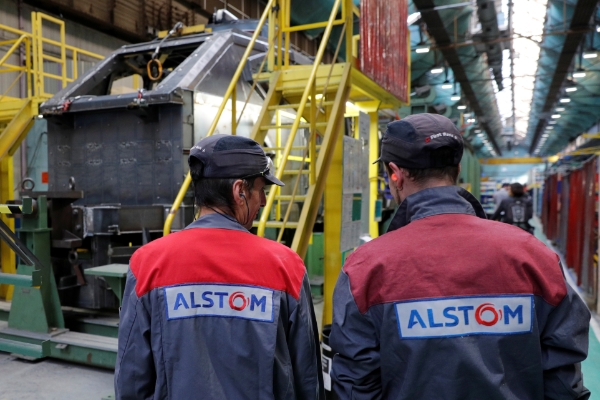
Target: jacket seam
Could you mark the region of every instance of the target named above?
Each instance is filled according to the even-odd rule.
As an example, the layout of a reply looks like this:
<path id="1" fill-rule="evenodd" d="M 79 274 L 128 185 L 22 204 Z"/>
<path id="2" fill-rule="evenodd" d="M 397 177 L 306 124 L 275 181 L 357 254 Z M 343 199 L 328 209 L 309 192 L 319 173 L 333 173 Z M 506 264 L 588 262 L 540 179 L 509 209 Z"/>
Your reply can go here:
<path id="1" fill-rule="evenodd" d="M 168 377 L 167 370 L 166 361 L 164 353 L 164 335 L 162 334 L 166 328 L 164 325 L 164 316 L 162 312 L 159 312 L 159 319 L 161 327 L 159 334 L 160 334 L 160 340 L 161 346 L 160 350 L 162 361 L 164 374 L 165 384 L 167 395 L 167 399 L 170 398 L 170 394 Z M 159 295 L 158 291 L 156 295 Z M 165 299 L 162 300 L 166 301 Z M 153 289 L 156 290 L 158 289 Z"/>
<path id="2" fill-rule="evenodd" d="M 139 298 L 137 298 L 136 301 L 136 307 L 134 307 L 135 312 L 133 318 L 125 343 L 123 353 L 124 355 L 128 348 L 129 342 L 130 337 L 133 330 L 133 327 L 136 321 L 137 317 L 137 303 L 139 302 Z M 119 365 L 119 370 L 121 373 L 121 368 L 123 361 L 123 357 L 121 357 Z M 118 377 L 117 375 L 117 384 L 120 382 L 121 374 L 120 372 Z"/>

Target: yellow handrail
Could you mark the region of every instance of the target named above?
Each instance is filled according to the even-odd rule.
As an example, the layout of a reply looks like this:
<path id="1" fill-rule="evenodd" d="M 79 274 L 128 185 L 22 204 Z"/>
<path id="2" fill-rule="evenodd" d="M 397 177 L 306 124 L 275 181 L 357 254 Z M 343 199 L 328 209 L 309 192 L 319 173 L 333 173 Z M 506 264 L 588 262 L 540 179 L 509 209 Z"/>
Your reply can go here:
<path id="1" fill-rule="evenodd" d="M 341 0 L 336 0 L 331 12 L 328 23 L 323 35 L 307 84 L 302 96 L 294 122 L 290 130 L 290 135 L 287 142 L 282 156 L 283 164 L 276 172 L 277 179 L 282 180 L 285 164 L 290 154 L 294 139 L 296 134 L 312 87 L 315 81 L 317 73 L 323 57 L 336 18 L 337 12 L 341 4 Z M 275 199 L 276 190 L 271 190 L 269 194 L 258 225 L 257 234 L 264 237 L 267 221 Z"/>
<path id="2" fill-rule="evenodd" d="M 309 182 L 312 185 L 316 183 L 316 121 L 318 117 L 318 110 L 322 109 L 329 82 L 330 81 L 335 63 L 332 63 L 329 69 L 329 73 L 325 82 L 321 96 L 319 107 L 316 106 L 316 101 L 311 101 L 311 108 L 310 112 L 311 118 L 311 125 L 309 141 L 303 149 L 303 156 L 301 160 L 301 165 L 292 193 L 276 242 L 281 242 L 290 214 L 292 208 L 291 205 L 296 197 L 297 191 L 305 164 L 309 150 L 311 155 L 311 161 L 309 174 L 310 178 Z M 344 24 L 333 58 L 334 60 L 337 59 L 346 28 L 346 24 Z M 314 81 L 311 87 L 311 98 L 316 100 L 316 86 Z"/>
<path id="3" fill-rule="evenodd" d="M 211 136 L 216 129 L 219 120 L 233 92 L 236 88 L 238 82 L 250 54 L 267 18 L 271 11 L 275 0 L 269 0 L 249 43 L 242 57 L 234 75 L 224 96 L 223 100 L 211 125 L 207 133 L 206 137 Z M 191 183 L 191 174 L 188 172 L 165 221 L 163 232 L 164 236 L 168 235 L 171 230 L 172 223 L 176 214 Z"/>

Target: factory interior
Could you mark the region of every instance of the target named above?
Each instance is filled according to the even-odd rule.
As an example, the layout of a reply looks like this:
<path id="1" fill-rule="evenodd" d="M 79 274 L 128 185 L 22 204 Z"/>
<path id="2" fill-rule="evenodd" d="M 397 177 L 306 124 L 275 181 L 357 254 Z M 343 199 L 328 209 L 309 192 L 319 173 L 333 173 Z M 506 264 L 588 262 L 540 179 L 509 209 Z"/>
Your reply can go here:
<path id="1" fill-rule="evenodd" d="M 600 276 L 599 272 L 600 108 L 600 1 L 583 0 L 0 0 L 0 399 L 114 399 L 113 378 L 118 346 L 119 316 L 130 258 L 141 246 L 187 227 L 197 216 L 188 164 L 189 151 L 201 138 L 222 133 L 247 137 L 259 142 L 275 166 L 275 174 L 286 186 L 270 188 L 251 233 L 287 245 L 304 260 L 320 330 L 332 322 L 333 290 L 346 258 L 362 245 L 384 234 L 398 206 L 391 194 L 386 170 L 376 162 L 386 124 L 419 113 L 441 114 L 455 123 L 465 143 L 458 184 L 477 198 L 490 218 L 495 210 L 494 196 L 504 183 L 522 183 L 532 199 L 534 235 L 561 256 L 566 278 L 591 311 L 588 358 L 581 364 L 586 387 L 600 400 Z"/>

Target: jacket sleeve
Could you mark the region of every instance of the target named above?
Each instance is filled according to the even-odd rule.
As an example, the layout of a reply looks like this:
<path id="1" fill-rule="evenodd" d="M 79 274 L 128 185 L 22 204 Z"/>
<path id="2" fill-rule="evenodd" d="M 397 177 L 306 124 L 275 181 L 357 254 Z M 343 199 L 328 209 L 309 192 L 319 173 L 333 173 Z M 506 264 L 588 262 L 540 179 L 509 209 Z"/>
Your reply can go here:
<path id="1" fill-rule="evenodd" d="M 147 399 L 153 396 L 155 387 L 156 375 L 150 340 L 150 316 L 142 301 L 137 295 L 135 289 L 137 281 L 130 268 L 128 272 L 126 284 L 120 315 L 120 322 L 118 336 L 118 349 L 114 380 L 116 400 L 135 399 Z"/>
<path id="2" fill-rule="evenodd" d="M 333 321 L 330 342 L 334 356 L 332 366 L 332 374 L 333 388 L 340 400 L 347 399 L 364 400 L 380 399 L 382 394 L 380 362 L 380 350 L 378 334 L 372 320 L 365 314 L 361 314 L 351 292 L 349 278 L 342 270 L 335 288 L 333 302 Z"/>
<path id="3" fill-rule="evenodd" d="M 544 372 L 544 399 L 589 399 L 590 393 L 583 385 L 583 380 L 580 363 L 587 357 L 589 336 L 589 329 L 590 313 L 585 304 L 579 296 L 566 282 L 567 288 L 567 294 L 560 304 L 550 312 L 541 335 L 542 365 Z"/>
<path id="4" fill-rule="evenodd" d="M 292 364 L 294 379 L 294 386 L 297 400 L 311 399 L 324 399 L 324 391 L 318 328 L 314 312 L 308 277 L 305 273 L 299 298 L 296 306 L 290 315 L 289 320 L 288 347 Z"/>

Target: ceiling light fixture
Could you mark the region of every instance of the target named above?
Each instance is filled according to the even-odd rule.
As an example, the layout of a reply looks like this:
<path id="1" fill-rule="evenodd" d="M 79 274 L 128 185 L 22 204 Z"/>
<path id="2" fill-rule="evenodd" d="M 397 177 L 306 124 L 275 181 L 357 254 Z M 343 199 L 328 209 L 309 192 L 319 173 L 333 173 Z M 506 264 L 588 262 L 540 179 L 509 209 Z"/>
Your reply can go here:
<path id="1" fill-rule="evenodd" d="M 567 92 L 573 92 L 577 91 L 577 88 L 575 87 L 569 87 L 564 90 Z"/>
<path id="2" fill-rule="evenodd" d="M 458 101 L 462 98 L 460 96 L 455 93 L 450 97 L 451 102 L 452 101 Z M 465 107 L 466 109 L 466 106 Z"/>
<path id="3" fill-rule="evenodd" d="M 416 48 L 415 51 L 416 53 L 420 53 L 420 54 L 424 53 L 428 53 L 430 50 L 430 48 L 428 47 L 418 47 L 420 48 Z"/>
<path id="4" fill-rule="evenodd" d="M 476 120 L 473 118 L 469 118 L 468 120 L 467 118 L 467 123 L 474 123 Z"/>
<path id="5" fill-rule="evenodd" d="M 596 52 L 594 51 L 587 51 L 589 52 L 584 52 L 582 57 L 586 59 L 595 58 L 598 56 Z"/>
<path id="6" fill-rule="evenodd" d="M 558 114 L 555 114 L 551 116 L 551 118 L 556 119 L 560 118 L 562 116 Z"/>
<path id="7" fill-rule="evenodd" d="M 416 12 L 409 15 L 407 19 L 407 25 L 409 26 L 413 24 L 418 21 L 421 17 L 421 13 L 420 12 Z"/>
<path id="8" fill-rule="evenodd" d="M 572 74 L 573 79 L 574 78 L 582 78 L 586 76 L 586 72 L 582 71 L 579 71 Z"/>
<path id="9" fill-rule="evenodd" d="M 451 82 L 450 84 L 450 81 L 446 79 L 443 83 L 441 87 L 443 88 L 441 89 L 452 89 L 453 86 Z"/>
<path id="10" fill-rule="evenodd" d="M 444 69 L 440 67 L 438 68 L 434 68 L 430 70 L 431 74 L 439 74 L 443 72 L 444 70 Z"/>
<path id="11" fill-rule="evenodd" d="M 456 108 L 460 110 L 464 110 L 466 109 L 466 105 L 460 105 Z M 457 98 L 451 97 L 451 100 L 460 100 L 460 97 Z"/>
<path id="12" fill-rule="evenodd" d="M 568 98 L 562 98 L 558 101 L 560 101 L 560 103 L 568 103 L 572 100 Z"/>
<path id="13" fill-rule="evenodd" d="M 557 107 L 556 110 L 558 112 L 566 111 L 565 110 L 565 108 L 561 107 Z"/>
<path id="14" fill-rule="evenodd" d="M 552 124 L 552 125 L 557 123 L 557 121 L 552 120 L 547 123 L 551 124 Z"/>

